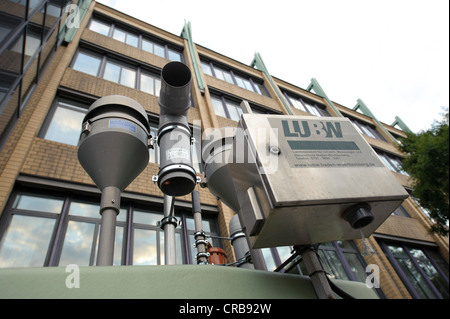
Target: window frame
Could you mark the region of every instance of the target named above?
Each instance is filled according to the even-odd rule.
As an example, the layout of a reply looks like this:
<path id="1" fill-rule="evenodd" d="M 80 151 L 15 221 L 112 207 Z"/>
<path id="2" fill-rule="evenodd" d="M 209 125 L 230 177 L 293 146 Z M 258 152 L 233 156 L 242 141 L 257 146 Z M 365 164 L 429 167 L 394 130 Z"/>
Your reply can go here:
<path id="1" fill-rule="evenodd" d="M 93 241 L 91 243 L 91 254 L 89 258 L 89 265 L 94 266 L 98 251 L 99 228 L 101 224 L 101 216 L 95 217 L 74 215 L 70 214 L 71 205 L 75 202 L 86 202 L 100 207 L 100 194 L 70 189 L 52 188 L 52 196 L 62 201 L 60 213 L 40 211 L 32 211 L 13 208 L 14 203 L 18 195 L 23 194 L 48 197 L 48 190 L 33 186 L 19 185 L 13 191 L 8 201 L 0 220 L 0 242 L 6 233 L 14 215 L 32 216 L 38 218 L 51 218 L 55 220 L 51 234 L 50 242 L 45 253 L 45 258 L 42 267 L 59 266 L 70 221 L 91 223 L 95 225 Z M 120 259 L 120 265 L 133 265 L 133 255 L 134 229 L 152 229 L 163 235 L 163 231 L 159 225 L 133 224 L 133 215 L 135 210 L 154 211 L 163 219 L 163 204 L 152 201 L 129 198 L 124 194 L 121 203 L 121 213 L 127 212 L 125 218 L 116 222 L 116 227 L 123 227 L 122 247 L 121 256 L 115 256 L 115 260 Z M 194 252 L 188 237 L 192 236 L 194 231 L 188 228 L 187 218 L 193 218 L 191 212 L 187 208 L 175 206 L 175 215 L 181 222 L 175 231 L 179 234 L 181 248 L 182 264 L 191 264 L 195 262 L 191 257 Z M 205 232 L 211 236 L 215 247 L 223 248 L 220 232 L 219 223 L 217 218 L 218 212 L 204 209 L 203 218 L 212 224 L 214 228 L 212 232 Z M 163 245 L 163 241 L 158 241 L 157 246 L 157 264 L 163 264 L 161 245 Z"/>
<path id="2" fill-rule="evenodd" d="M 410 279 L 398 263 L 397 259 L 405 259 L 409 260 L 414 268 L 424 279 L 427 286 L 438 299 L 443 299 L 442 295 L 422 268 L 418 263 L 416 257 L 413 256 L 410 251 L 412 249 L 417 249 L 421 250 L 440 276 L 445 280 L 448 288 L 449 280 L 448 274 L 445 274 L 441 267 L 437 263 L 438 261 L 433 257 L 431 255 L 427 247 L 419 245 L 402 243 L 403 242 L 391 241 L 386 241 L 382 240 L 379 243 L 387 258 L 411 295 L 415 299 L 422 299 L 410 281 Z M 388 247 L 388 245 L 393 245 L 397 247 L 401 247 L 406 256 L 395 256 Z M 439 262 L 444 263 L 448 269 L 448 264 L 438 252 L 440 258 Z"/>
<path id="3" fill-rule="evenodd" d="M 326 110 L 326 106 L 324 105 L 308 99 L 300 95 L 283 90 L 282 92 L 284 96 L 290 105 L 296 109 L 310 114 L 315 116 L 324 117 L 331 116 L 329 112 Z"/>
<path id="4" fill-rule="evenodd" d="M 204 73 L 226 82 L 237 86 L 248 91 L 264 96 L 271 98 L 269 93 L 263 83 L 261 83 L 253 77 L 240 72 L 222 64 L 201 58 L 200 60 L 202 69 Z M 244 87 L 239 84 L 237 79 L 244 80 L 248 81 L 251 85 L 251 89 Z M 206 65 L 211 72 L 205 72 L 204 68 Z M 219 76 L 220 73 L 224 76 Z"/>
<path id="5" fill-rule="evenodd" d="M 184 63 L 184 58 L 183 49 L 173 44 L 163 40 L 155 38 L 155 36 L 130 27 L 122 23 L 110 20 L 99 15 L 95 14 L 90 20 L 87 28 L 92 31 L 131 46 L 142 50 L 171 61 L 179 61 Z M 91 29 L 92 22 L 95 22 L 109 26 L 109 31 L 107 36 Z M 116 29 L 126 33 L 125 41 L 114 38 L 114 34 Z M 137 37 L 137 42 L 136 46 L 135 46 L 126 42 L 128 35 L 129 34 Z M 154 46 L 155 44 L 162 47 L 164 51 L 164 56 L 159 55 L 154 52 Z M 147 41 L 153 43 L 153 52 L 148 50 L 144 49 L 143 41 Z M 171 59 L 171 54 L 176 54 L 179 59 Z"/>

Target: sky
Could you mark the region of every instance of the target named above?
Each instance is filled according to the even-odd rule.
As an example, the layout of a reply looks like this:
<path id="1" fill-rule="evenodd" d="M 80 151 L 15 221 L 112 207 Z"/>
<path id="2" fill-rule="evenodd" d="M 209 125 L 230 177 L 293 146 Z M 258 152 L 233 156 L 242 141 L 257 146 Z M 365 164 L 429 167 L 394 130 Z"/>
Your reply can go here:
<path id="1" fill-rule="evenodd" d="M 290 0 L 229 0 L 225 1 L 205 0 L 96 0 L 118 10 L 176 35 L 180 35 L 185 22 L 190 20 L 193 39 L 195 43 L 243 63 L 249 65 L 256 51 L 260 54 L 271 75 L 306 90 L 313 77 L 317 80 L 330 99 L 349 108 L 354 108 L 358 99 L 362 99 L 379 121 L 391 125 L 398 115 L 414 133 L 430 129 L 435 120 L 441 120 L 443 112 L 449 107 L 449 0 Z"/>

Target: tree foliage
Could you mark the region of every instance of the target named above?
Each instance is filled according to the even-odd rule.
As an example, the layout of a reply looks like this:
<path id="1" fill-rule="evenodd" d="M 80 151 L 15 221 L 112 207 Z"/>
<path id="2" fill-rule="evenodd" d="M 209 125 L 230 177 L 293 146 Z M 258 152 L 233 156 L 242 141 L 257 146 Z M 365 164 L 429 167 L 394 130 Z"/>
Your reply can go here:
<path id="1" fill-rule="evenodd" d="M 407 138 L 402 139 L 402 143 L 399 147 L 406 155 L 403 161 L 402 166 L 403 170 L 409 173 L 413 180 L 413 185 L 414 189 L 412 195 L 418 200 L 420 205 L 428 211 L 431 218 L 435 223 L 431 228 L 431 232 L 443 235 L 448 235 L 449 203 L 449 114 L 447 109 L 441 121 L 435 121 L 430 129 L 419 133 L 420 134 L 407 133 Z"/>

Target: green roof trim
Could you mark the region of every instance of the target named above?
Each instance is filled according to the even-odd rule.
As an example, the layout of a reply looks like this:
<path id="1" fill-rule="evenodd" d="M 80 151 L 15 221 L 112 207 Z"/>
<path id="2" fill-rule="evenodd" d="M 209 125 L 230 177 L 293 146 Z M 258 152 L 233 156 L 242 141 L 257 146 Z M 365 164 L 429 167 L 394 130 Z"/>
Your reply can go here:
<path id="1" fill-rule="evenodd" d="M 81 22 L 84 18 L 92 1 L 93 0 L 84 0 L 79 2 L 80 4 L 74 6 L 76 7 L 69 7 L 67 6 L 63 9 L 65 13 L 72 8 L 74 11 L 68 11 L 69 15 L 66 20 L 60 31 L 59 37 L 64 36 L 64 42 L 68 43 L 72 42 L 77 32 L 80 27 Z"/>
<path id="2" fill-rule="evenodd" d="M 372 118 L 381 128 L 386 134 L 388 136 L 392 139 L 391 140 L 398 144 L 399 143 L 386 129 L 379 121 L 370 110 L 366 104 L 364 103 L 362 99 L 357 99 L 357 103 L 353 109 L 353 110 L 357 111 L 359 108 L 363 114 Z"/>
<path id="3" fill-rule="evenodd" d="M 260 54 L 256 52 L 252 61 L 250 64 L 251 67 L 256 67 L 256 68 L 264 73 L 268 79 L 270 84 L 283 104 L 283 105 L 287 111 L 290 115 L 293 115 L 293 112 L 292 112 L 288 103 L 285 99 L 283 95 L 276 84 L 275 83 L 268 70 Z"/>
<path id="4" fill-rule="evenodd" d="M 397 125 L 399 128 L 405 132 L 413 133 L 412 132 L 410 129 L 403 121 L 399 116 L 395 116 L 395 121 L 390 125 L 393 126 L 393 127 Z"/>
<path id="5" fill-rule="evenodd" d="M 315 93 L 320 96 L 324 98 L 332 108 L 338 116 L 343 117 L 343 116 L 333 103 L 328 97 L 325 92 L 320 85 L 318 81 L 314 78 L 312 78 L 311 81 L 310 85 L 307 88 L 308 91 L 314 90 Z"/>

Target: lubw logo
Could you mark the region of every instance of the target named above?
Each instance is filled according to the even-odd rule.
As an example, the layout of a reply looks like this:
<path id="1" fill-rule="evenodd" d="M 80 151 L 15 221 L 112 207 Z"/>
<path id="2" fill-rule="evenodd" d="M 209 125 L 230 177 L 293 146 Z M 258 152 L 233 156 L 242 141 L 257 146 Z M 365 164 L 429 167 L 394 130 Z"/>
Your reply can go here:
<path id="1" fill-rule="evenodd" d="M 282 120 L 281 123 L 284 135 L 290 148 L 294 151 L 307 150 L 326 150 L 355 151 L 360 150 L 354 141 L 343 141 L 343 131 L 340 122 L 326 121 L 320 121 L 314 120 L 310 121 L 306 120 Z"/>
<path id="2" fill-rule="evenodd" d="M 319 122 L 311 123 L 307 121 L 301 121 L 293 120 L 288 122 L 288 120 L 281 120 L 284 134 L 285 137 L 296 137 L 307 138 L 312 136 L 312 135 L 320 137 L 331 138 L 335 137 L 338 138 L 343 138 L 341 123 L 337 122 L 325 122 L 321 121 Z"/>

